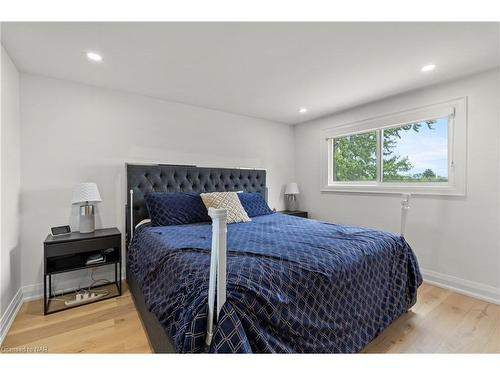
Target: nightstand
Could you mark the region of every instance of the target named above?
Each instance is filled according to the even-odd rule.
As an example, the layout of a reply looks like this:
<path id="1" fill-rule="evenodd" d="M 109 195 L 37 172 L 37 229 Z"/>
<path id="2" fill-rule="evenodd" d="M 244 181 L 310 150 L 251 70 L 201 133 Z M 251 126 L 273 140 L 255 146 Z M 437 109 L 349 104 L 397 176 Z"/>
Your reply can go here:
<path id="1" fill-rule="evenodd" d="M 95 302 L 118 296 L 122 294 L 121 279 L 121 232 L 116 228 L 109 228 L 105 229 L 99 229 L 92 233 L 85 233 L 73 232 L 68 234 L 57 236 L 48 235 L 44 242 L 44 315 Z M 90 269 L 108 265 L 114 265 L 114 282 L 96 285 L 91 288 L 100 291 L 96 294 L 105 294 L 100 297 L 86 301 L 82 300 L 69 306 L 62 300 L 75 301 L 77 290 L 54 297 L 52 289 L 52 277 L 56 274 L 65 273 L 85 269 Z M 103 259 L 96 263 L 88 264 L 89 257 L 103 255 Z"/>
<path id="2" fill-rule="evenodd" d="M 295 216 L 299 217 L 308 218 L 308 212 L 304 211 L 289 211 L 286 210 L 282 211 L 278 211 L 279 213 L 288 215 Z"/>

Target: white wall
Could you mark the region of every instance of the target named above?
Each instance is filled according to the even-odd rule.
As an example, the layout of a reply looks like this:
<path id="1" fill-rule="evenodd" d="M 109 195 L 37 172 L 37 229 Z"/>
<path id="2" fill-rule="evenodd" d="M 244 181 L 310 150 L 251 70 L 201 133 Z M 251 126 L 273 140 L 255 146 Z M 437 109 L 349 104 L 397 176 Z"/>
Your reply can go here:
<path id="1" fill-rule="evenodd" d="M 98 184 L 103 202 L 99 204 L 96 226 L 101 227 L 117 226 L 124 234 L 125 174 L 125 162 L 154 162 L 208 166 L 266 168 L 268 173 L 269 199 L 271 207 L 282 208 L 281 186 L 294 178 L 294 144 L 293 127 L 278 123 L 168 102 L 151 98 L 31 75 L 22 74 L 21 78 L 22 208 L 22 239 L 23 259 L 22 285 L 39 284 L 42 280 L 42 243 L 50 226 L 70 223 L 76 229 L 76 213 L 70 206 L 72 189 L 77 182 L 94 181 Z"/>
<path id="2" fill-rule="evenodd" d="M 0 209 L 1 213 L 0 230 L 0 316 L 4 314 L 9 304 L 21 286 L 21 256 L 19 232 L 20 212 L 19 198 L 20 188 L 20 131 L 19 98 L 19 72 L 2 46 L 1 51 L 1 118 L 0 141 L 0 174 L 1 178 L 0 189 Z"/>
<path id="3" fill-rule="evenodd" d="M 320 155 L 321 129 L 461 97 L 468 96 L 468 192 L 466 197 L 416 196 L 412 200 L 406 236 L 416 253 L 426 279 L 500 302 L 499 248 L 499 144 L 499 75 L 498 69 L 458 80 L 371 103 L 324 118 L 295 126 L 295 146 L 296 178 L 301 189 L 300 204 L 314 218 L 341 223 L 380 228 L 395 232 L 399 230 L 400 214 L 400 197 L 384 195 L 369 195 L 346 193 L 320 192 Z"/>

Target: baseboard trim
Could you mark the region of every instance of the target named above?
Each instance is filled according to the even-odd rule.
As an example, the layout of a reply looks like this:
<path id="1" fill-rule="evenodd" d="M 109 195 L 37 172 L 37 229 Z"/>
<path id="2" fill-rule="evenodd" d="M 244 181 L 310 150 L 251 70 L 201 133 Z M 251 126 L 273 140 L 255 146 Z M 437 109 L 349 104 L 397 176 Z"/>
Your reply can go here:
<path id="1" fill-rule="evenodd" d="M 23 302 L 27 302 L 42 298 L 43 296 L 43 283 L 38 283 L 40 284 L 35 284 L 23 286 L 21 289 L 22 289 L 23 298 Z"/>
<path id="2" fill-rule="evenodd" d="M 429 284 L 453 291 L 462 294 L 488 302 L 500 305 L 500 288 L 496 288 L 488 285 L 456 277 L 425 269 L 421 269 L 424 281 Z"/>
<path id="3" fill-rule="evenodd" d="M 2 344 L 11 326 L 15 319 L 15 318 L 23 303 L 23 297 L 22 288 L 19 288 L 17 292 L 14 296 L 6 310 L 0 319 L 0 345 Z"/>

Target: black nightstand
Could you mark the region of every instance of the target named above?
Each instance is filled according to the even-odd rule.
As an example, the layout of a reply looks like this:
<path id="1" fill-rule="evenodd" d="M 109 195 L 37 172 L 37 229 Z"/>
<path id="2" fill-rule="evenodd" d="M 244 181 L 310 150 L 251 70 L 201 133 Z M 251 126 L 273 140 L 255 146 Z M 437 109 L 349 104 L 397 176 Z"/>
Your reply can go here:
<path id="1" fill-rule="evenodd" d="M 288 215 L 295 216 L 299 217 L 308 218 L 308 212 L 304 211 L 289 211 L 286 210 L 282 211 L 277 211 L 280 213 Z"/>
<path id="2" fill-rule="evenodd" d="M 44 242 L 44 315 L 95 302 L 118 296 L 122 294 L 121 279 L 121 232 L 116 228 L 109 228 L 105 229 L 99 229 L 92 233 L 85 233 L 74 232 L 64 235 L 56 236 L 48 235 Z M 99 298 L 70 305 L 66 305 L 64 301 L 56 300 L 52 292 L 52 276 L 56 274 L 104 266 L 106 265 L 114 265 L 114 282 L 95 285 L 92 289 L 106 290 L 107 294 Z M 105 260 L 98 263 L 87 264 L 88 257 L 97 254 L 104 254 Z M 76 295 L 75 291 L 66 293 L 62 296 L 58 294 L 57 298 L 72 296 Z"/>

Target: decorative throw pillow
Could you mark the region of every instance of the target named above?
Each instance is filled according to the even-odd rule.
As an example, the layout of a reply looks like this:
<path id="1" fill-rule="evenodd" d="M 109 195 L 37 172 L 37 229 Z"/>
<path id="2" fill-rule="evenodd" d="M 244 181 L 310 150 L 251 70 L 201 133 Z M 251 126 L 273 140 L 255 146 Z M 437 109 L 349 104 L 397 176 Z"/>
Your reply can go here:
<path id="1" fill-rule="evenodd" d="M 204 193 L 200 194 L 201 198 L 207 209 L 211 207 L 214 208 L 225 208 L 227 211 L 227 223 L 247 222 L 251 221 L 240 201 L 236 192 L 216 192 L 212 193 Z"/>
<path id="2" fill-rule="evenodd" d="M 207 210 L 200 197 L 200 193 L 190 192 L 174 192 L 170 193 L 164 192 L 156 192 L 146 194 L 145 199 L 151 220 L 152 226 L 162 226 L 186 224 L 201 222 L 210 222 Z"/>
<path id="3" fill-rule="evenodd" d="M 238 196 L 242 205 L 249 217 L 252 217 L 266 215 L 274 213 L 269 207 L 265 201 L 263 195 L 258 193 L 241 192 L 243 193 L 238 193 Z"/>

